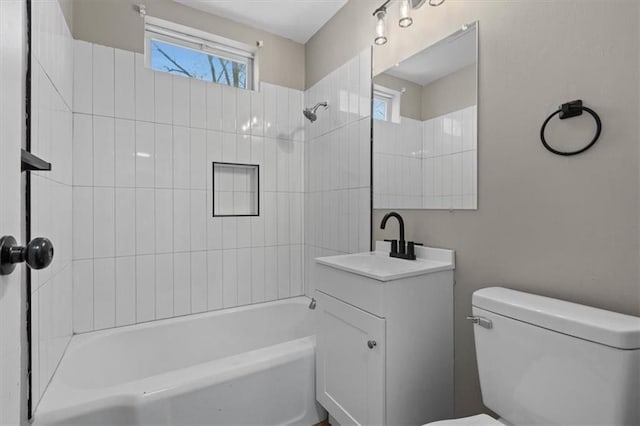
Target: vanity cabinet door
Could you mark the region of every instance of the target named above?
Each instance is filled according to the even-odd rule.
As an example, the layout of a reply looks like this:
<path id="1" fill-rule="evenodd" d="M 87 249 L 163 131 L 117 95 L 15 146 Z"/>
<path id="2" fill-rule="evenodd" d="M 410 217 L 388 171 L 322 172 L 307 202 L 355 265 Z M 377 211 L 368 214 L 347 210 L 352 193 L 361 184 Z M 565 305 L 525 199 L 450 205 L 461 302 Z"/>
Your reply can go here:
<path id="1" fill-rule="evenodd" d="M 340 424 L 381 425 L 385 423 L 385 320 L 318 291 L 317 293 L 318 331 L 317 335 L 316 380 L 317 399 Z"/>

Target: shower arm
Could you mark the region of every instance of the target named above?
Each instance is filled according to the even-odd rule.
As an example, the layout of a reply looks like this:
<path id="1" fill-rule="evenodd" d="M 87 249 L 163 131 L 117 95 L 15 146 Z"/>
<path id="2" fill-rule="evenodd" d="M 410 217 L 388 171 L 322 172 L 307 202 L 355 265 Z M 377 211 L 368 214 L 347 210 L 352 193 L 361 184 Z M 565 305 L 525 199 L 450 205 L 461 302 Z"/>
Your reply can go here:
<path id="1" fill-rule="evenodd" d="M 325 101 L 317 103 L 312 109 L 312 113 L 313 111 L 315 113 L 320 106 L 323 106 L 325 110 L 326 109 L 328 108 L 328 102 L 326 101 Z"/>

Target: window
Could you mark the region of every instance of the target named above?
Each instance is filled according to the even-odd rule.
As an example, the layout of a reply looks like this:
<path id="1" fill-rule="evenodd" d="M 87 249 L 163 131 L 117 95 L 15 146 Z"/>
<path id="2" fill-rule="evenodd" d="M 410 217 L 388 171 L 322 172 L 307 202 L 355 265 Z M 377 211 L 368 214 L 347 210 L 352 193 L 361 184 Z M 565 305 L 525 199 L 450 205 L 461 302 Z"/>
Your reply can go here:
<path id="1" fill-rule="evenodd" d="M 257 87 L 257 65 L 256 48 L 228 39 L 156 18 L 145 17 L 145 59 L 147 67 L 157 71 L 183 76 L 245 89 L 253 89 Z"/>
<path id="2" fill-rule="evenodd" d="M 373 119 L 384 121 L 388 121 L 396 123 L 400 123 L 400 104 L 402 92 L 391 89 L 380 85 L 374 84 L 373 99 L 373 112 L 372 110 Z"/>

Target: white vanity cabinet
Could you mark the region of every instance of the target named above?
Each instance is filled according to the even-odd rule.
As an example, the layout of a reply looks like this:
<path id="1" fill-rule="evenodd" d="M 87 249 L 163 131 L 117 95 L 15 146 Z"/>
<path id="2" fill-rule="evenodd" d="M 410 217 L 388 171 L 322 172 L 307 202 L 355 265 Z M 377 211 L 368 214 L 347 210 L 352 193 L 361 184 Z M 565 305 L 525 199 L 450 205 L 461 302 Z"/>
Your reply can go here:
<path id="1" fill-rule="evenodd" d="M 390 258 L 385 250 L 386 244 L 378 243 L 377 252 L 317 258 L 315 267 L 317 308 L 316 398 L 340 425 L 354 424 L 367 425 L 419 425 L 453 416 L 453 283 L 454 253 L 450 250 L 417 248 L 418 259 L 414 261 Z"/>
<path id="2" fill-rule="evenodd" d="M 385 332 L 385 320 L 318 291 L 317 296 L 317 307 L 320 317 L 318 324 L 316 369 L 317 379 L 317 399 L 341 424 L 356 423 L 365 425 L 384 424 Z"/>

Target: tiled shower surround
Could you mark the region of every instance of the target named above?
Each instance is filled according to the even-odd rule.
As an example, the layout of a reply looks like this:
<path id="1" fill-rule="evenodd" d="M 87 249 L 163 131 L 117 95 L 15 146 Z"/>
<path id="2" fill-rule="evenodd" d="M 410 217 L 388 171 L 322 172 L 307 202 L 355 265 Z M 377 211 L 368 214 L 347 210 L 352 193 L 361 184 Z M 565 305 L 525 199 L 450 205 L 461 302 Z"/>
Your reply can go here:
<path id="1" fill-rule="evenodd" d="M 370 218 L 370 50 L 365 51 L 305 92 L 262 83 L 258 92 L 236 89 L 146 69 L 141 54 L 73 40 L 57 0 L 33 0 L 32 99 L 32 151 L 54 165 L 51 172 L 32 172 L 31 235 L 51 238 L 57 252 L 50 268 L 33 272 L 31 302 L 33 403 L 36 408 L 61 359 L 72 334 L 306 294 L 313 295 L 313 258 L 322 255 L 368 250 Z M 259 164 L 259 217 L 213 217 L 212 162 Z M 318 111 L 318 120 L 312 125 L 303 118 L 302 108 L 328 99 L 329 109 Z M 232 194 L 242 191 L 235 182 L 224 187 Z"/>
<path id="2" fill-rule="evenodd" d="M 371 50 L 367 49 L 306 90 L 305 103 L 310 106 L 322 101 L 328 101 L 329 109 L 319 108 L 317 121 L 313 123 L 306 122 L 305 171 L 305 254 L 306 294 L 312 297 L 315 287 L 315 257 L 366 251 L 370 250 L 371 208 L 370 204 L 371 196 L 371 137 L 370 122 L 371 100 Z"/>
<path id="3" fill-rule="evenodd" d="M 289 297 L 303 294 L 303 153 L 304 149 L 303 92 L 262 82 L 260 92 L 232 88 L 146 69 L 143 55 L 76 40 L 74 47 L 74 89 L 73 186 L 74 332 L 82 332 Z M 256 217 L 213 217 L 212 166 L 213 162 L 260 164 L 260 215 Z"/>

